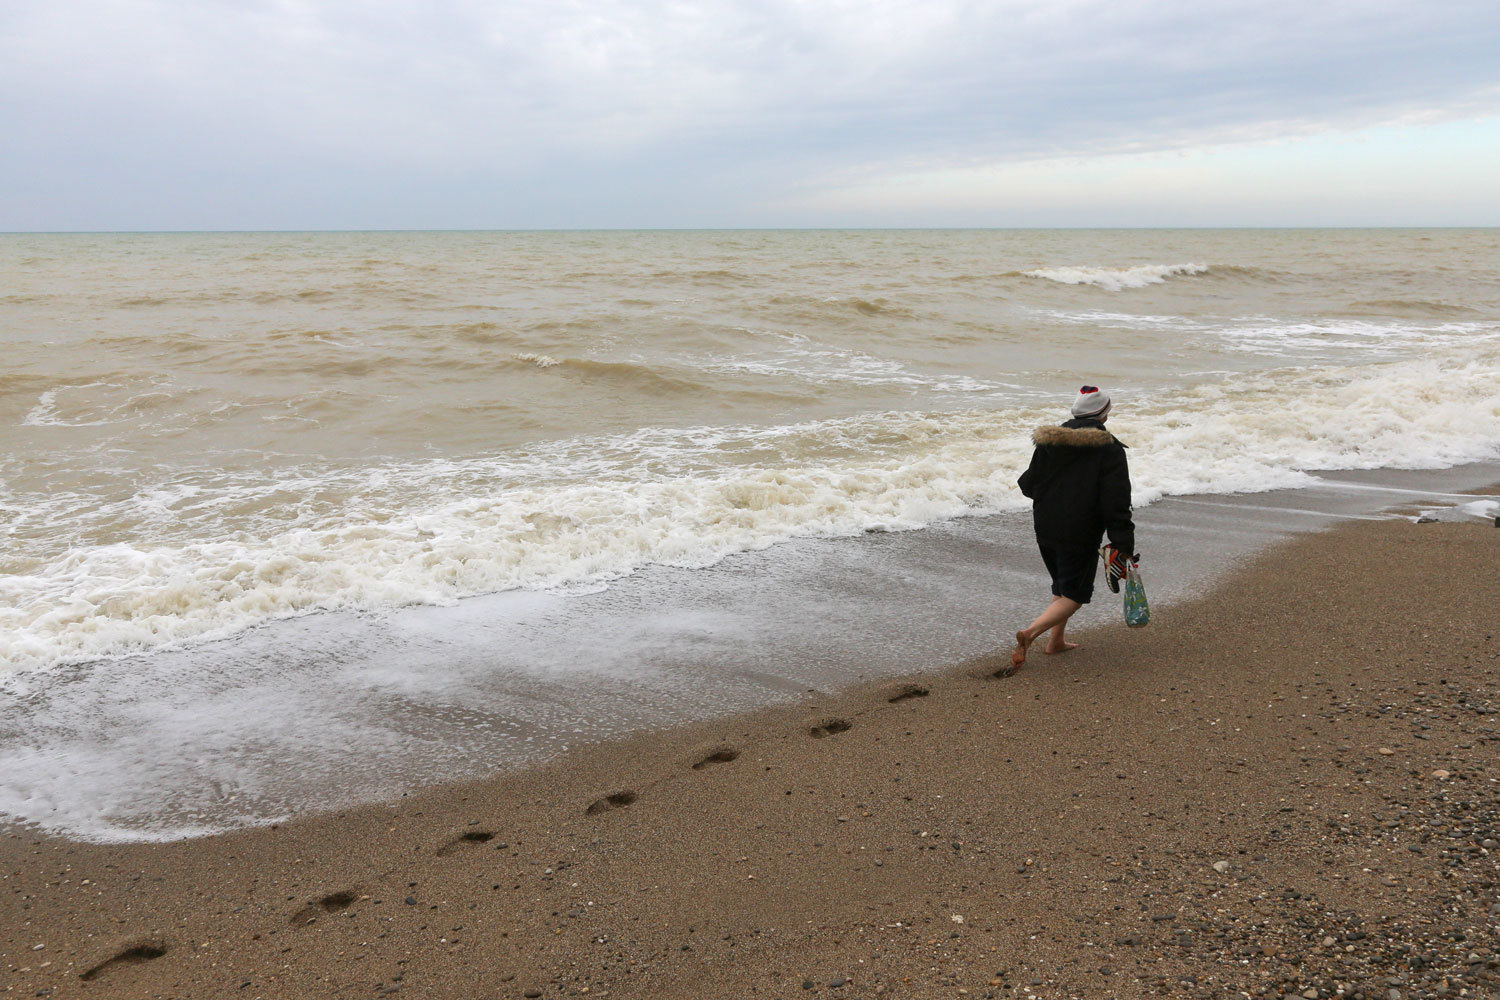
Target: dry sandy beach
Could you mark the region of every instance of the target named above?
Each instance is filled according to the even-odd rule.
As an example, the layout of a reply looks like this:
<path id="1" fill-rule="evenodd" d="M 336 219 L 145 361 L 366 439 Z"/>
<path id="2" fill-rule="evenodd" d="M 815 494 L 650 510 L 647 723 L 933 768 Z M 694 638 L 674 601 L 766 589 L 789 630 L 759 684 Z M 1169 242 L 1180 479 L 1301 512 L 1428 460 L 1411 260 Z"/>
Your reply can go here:
<path id="1" fill-rule="evenodd" d="M 1094 629 L 1064 658 L 1039 653 L 1015 676 L 996 676 L 1008 650 L 940 674 L 831 694 L 810 691 L 802 703 L 574 751 L 548 766 L 277 827 L 163 845 L 89 846 L 12 831 L 0 840 L 0 988 L 7 996 L 252 998 L 773 997 L 1363 997 L 1500 996 L 1500 691 L 1500 530 L 1482 525 L 1360 521 L 1282 545 L 1195 602 L 1161 609 L 1149 630 Z"/>

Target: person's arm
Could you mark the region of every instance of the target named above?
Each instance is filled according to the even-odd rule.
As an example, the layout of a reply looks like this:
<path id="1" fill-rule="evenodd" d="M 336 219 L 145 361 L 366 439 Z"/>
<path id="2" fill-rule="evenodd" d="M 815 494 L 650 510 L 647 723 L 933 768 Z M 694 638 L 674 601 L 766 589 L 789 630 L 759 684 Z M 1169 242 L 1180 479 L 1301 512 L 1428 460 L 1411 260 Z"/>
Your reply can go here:
<path id="1" fill-rule="evenodd" d="M 1028 498 L 1035 499 L 1034 490 L 1038 481 L 1038 470 L 1041 448 L 1035 448 L 1029 467 L 1021 475 L 1018 480 L 1018 486 L 1023 495 Z"/>
<path id="2" fill-rule="evenodd" d="M 1123 446 L 1115 445 L 1106 449 L 1100 472 L 1100 508 L 1110 543 L 1127 556 L 1134 556 L 1135 550 L 1134 525 L 1131 516 L 1131 488 L 1127 458 Z"/>

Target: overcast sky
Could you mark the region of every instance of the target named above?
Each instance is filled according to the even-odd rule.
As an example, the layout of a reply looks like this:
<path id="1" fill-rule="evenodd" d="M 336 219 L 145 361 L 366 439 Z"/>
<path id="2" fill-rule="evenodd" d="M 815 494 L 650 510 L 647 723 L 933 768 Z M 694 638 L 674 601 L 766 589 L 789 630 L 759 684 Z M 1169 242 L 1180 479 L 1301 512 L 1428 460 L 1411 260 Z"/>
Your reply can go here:
<path id="1" fill-rule="evenodd" d="M 1044 0 L 1029 2 L 550 0 L 272 0 L 8 0 L 0 5 L 0 230 L 1059 225 L 1500 225 L 1500 1 Z"/>

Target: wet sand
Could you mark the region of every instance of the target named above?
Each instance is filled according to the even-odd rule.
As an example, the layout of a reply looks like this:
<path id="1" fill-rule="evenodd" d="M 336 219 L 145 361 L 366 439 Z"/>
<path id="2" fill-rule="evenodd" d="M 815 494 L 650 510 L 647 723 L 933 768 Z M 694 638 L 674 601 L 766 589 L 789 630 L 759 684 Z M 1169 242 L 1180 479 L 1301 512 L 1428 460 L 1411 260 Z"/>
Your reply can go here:
<path id="1" fill-rule="evenodd" d="M 574 750 L 542 767 L 280 826 L 163 845 L 93 846 L 13 832 L 0 841 L 0 989 L 13 996 L 164 997 L 927 997 L 1346 996 L 1490 996 L 1500 994 L 1500 774 L 1500 530 L 1483 524 L 1357 522 L 1283 543 L 1200 599 L 1163 608 L 1146 631 L 1107 625 L 1078 633 L 1084 647 L 1061 658 L 1034 652 L 1024 671 L 1003 677 L 1008 649 L 940 673 L 888 681 L 764 710 Z"/>

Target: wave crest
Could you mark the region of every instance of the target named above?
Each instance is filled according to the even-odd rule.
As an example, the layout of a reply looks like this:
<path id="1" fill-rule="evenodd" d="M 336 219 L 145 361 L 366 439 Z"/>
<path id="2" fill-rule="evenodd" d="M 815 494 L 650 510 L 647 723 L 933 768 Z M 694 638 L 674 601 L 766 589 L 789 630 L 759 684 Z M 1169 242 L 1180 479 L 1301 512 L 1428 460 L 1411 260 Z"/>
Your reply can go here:
<path id="1" fill-rule="evenodd" d="M 1169 277 L 1198 275 L 1210 272 L 1207 264 L 1189 263 L 1167 265 L 1149 264 L 1126 268 L 1055 267 L 1019 272 L 1024 277 L 1042 279 L 1068 285 L 1091 285 L 1115 292 L 1164 283 Z"/>

